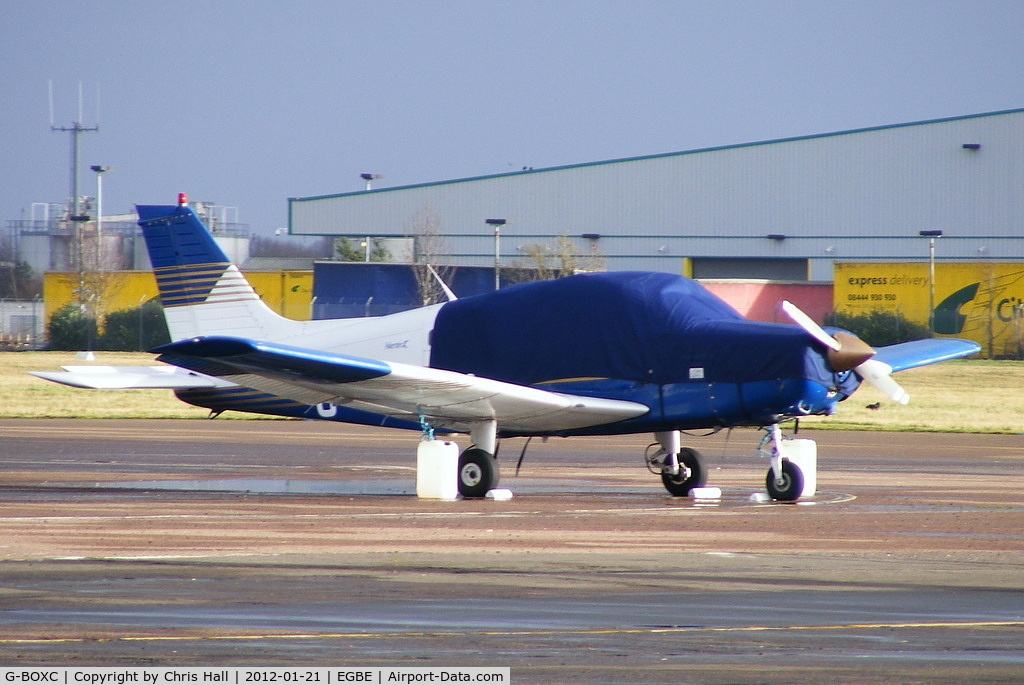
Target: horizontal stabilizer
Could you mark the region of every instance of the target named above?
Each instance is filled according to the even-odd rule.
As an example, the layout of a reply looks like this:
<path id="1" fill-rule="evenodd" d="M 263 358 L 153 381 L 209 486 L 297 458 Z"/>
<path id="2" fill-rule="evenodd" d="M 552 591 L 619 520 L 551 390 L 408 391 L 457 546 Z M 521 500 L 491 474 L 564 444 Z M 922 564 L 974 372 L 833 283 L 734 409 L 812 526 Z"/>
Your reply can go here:
<path id="1" fill-rule="evenodd" d="M 89 389 L 168 389 L 177 390 L 222 387 L 232 387 L 232 383 L 171 366 L 62 366 L 63 372 L 46 372 L 40 371 L 28 372 L 32 375 L 46 380 L 73 387 Z"/>
<path id="2" fill-rule="evenodd" d="M 981 346 L 973 341 L 951 338 L 930 338 L 876 348 L 876 355 L 872 358 L 889 366 L 895 372 L 969 356 L 980 352 Z"/>

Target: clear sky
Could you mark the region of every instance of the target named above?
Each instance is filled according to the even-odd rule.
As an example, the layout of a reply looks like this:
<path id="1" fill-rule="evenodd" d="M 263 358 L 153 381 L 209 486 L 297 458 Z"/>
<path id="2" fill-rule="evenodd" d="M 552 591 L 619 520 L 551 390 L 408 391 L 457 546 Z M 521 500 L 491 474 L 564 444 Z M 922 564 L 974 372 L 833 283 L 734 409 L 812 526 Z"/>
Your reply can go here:
<path id="1" fill-rule="evenodd" d="M 671 1 L 631 0 L 294 0 L 280 1 L 0 0 L 0 220 L 21 218 L 33 202 L 63 202 L 69 195 L 70 135 L 51 132 L 47 82 L 52 80 L 54 124 L 69 127 L 78 117 L 78 83 L 84 96 L 82 124 L 101 128 L 81 136 L 81 192 L 95 194 L 93 163 L 114 166 L 104 180 L 104 214 L 128 212 L 133 204 L 173 203 L 178 193 L 239 208 L 239 220 L 265 233 L 287 224 L 287 198 L 361 190 L 363 172 L 383 174 L 377 188 L 773 139 L 1024 107 L 1024 4 L 1021 0 Z"/>

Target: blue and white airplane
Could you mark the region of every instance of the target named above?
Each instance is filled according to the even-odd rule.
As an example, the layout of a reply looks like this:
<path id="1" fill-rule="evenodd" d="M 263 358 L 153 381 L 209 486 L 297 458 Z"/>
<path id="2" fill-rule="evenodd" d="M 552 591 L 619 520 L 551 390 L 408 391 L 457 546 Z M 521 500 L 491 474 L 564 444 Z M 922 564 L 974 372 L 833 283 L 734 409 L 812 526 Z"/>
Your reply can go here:
<path id="1" fill-rule="evenodd" d="M 470 445 L 459 457 L 458 488 L 464 497 L 481 497 L 498 484 L 498 441 L 513 436 L 586 436 L 654 433 L 644 459 L 672 495 L 683 496 L 706 483 L 707 473 L 699 452 L 681 446 L 681 430 L 764 427 L 770 467 L 765 481 L 770 497 L 793 502 L 803 493 L 804 473 L 783 454 L 780 424 L 804 416 L 830 414 L 866 380 L 898 403 L 909 397 L 889 376 L 892 372 L 967 356 L 981 350 L 975 342 L 953 339 L 927 339 L 874 349 L 849 332 L 824 330 L 788 302 L 781 306 L 798 325 L 751 322 L 692 280 L 662 273 L 632 272 L 597 273 L 526 284 L 386 316 L 335 320 L 292 321 L 270 310 L 220 248 L 181 195 L 178 205 L 137 207 L 173 343 L 154 349 L 169 367 L 71 367 L 37 376 L 72 386 L 92 388 L 171 388 L 181 400 L 217 412 L 228 410 L 468 435 Z"/>

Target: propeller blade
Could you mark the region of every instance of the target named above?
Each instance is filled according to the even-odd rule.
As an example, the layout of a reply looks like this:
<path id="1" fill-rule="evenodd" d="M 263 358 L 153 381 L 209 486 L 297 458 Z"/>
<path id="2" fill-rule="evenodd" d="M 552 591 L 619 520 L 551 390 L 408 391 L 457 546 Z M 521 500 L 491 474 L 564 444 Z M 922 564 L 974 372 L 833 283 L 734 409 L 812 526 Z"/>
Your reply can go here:
<path id="1" fill-rule="evenodd" d="M 834 337 L 827 332 L 805 313 L 792 303 L 784 300 L 781 304 L 783 311 L 796 323 L 815 339 L 829 348 L 826 357 L 830 368 L 836 372 L 848 371 L 868 360 L 875 354 L 875 350 L 860 339 L 850 334 L 838 332 Z"/>
<path id="2" fill-rule="evenodd" d="M 841 343 L 830 335 L 806 314 L 795 305 L 788 301 L 783 300 L 781 304 L 781 308 L 791 319 L 805 330 L 809 334 L 824 345 L 836 351 L 841 350 Z"/>
<path id="3" fill-rule="evenodd" d="M 826 355 L 829 367 L 838 372 L 852 370 L 862 379 L 875 387 L 892 400 L 900 404 L 907 404 L 910 398 L 908 393 L 895 381 L 891 378 L 892 368 L 883 362 L 871 359 L 877 352 L 858 337 L 838 331 L 833 337 L 795 305 L 788 301 L 784 301 L 780 304 L 784 312 L 814 338 L 829 348 Z"/>
<path id="4" fill-rule="evenodd" d="M 911 396 L 891 377 L 892 367 L 880 361 L 869 359 L 856 366 L 853 371 L 864 380 L 872 385 L 885 395 L 895 402 L 904 405 L 909 402 Z"/>

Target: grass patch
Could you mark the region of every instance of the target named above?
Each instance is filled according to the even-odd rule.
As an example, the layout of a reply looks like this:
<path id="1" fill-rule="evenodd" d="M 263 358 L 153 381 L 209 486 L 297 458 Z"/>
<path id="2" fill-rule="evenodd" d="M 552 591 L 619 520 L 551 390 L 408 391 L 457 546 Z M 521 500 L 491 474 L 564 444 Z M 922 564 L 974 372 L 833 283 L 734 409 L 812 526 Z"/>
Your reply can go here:
<path id="1" fill-rule="evenodd" d="M 204 418 L 209 414 L 208 410 L 188 405 L 178 400 L 170 390 L 87 390 L 67 387 L 28 375 L 28 371 L 56 371 L 64 365 L 86 365 L 91 363 L 76 359 L 74 352 L 0 352 L 0 418 Z M 141 366 L 158 365 L 153 354 L 139 353 L 96 352 L 93 364 L 113 366 Z"/>
<path id="2" fill-rule="evenodd" d="M 1024 362 L 969 360 L 951 362 L 900 372 L 896 377 L 911 395 L 911 403 L 902 407 L 893 403 L 866 384 L 850 399 L 840 404 L 838 414 L 831 417 L 807 417 L 801 423 L 818 428 L 1000 433 L 1024 433 Z M 0 418 L 37 418 L 60 417 L 97 418 L 205 418 L 209 411 L 182 403 L 168 390 L 94 391 L 65 387 L 30 376 L 26 372 L 34 370 L 56 370 L 63 365 L 85 364 L 69 352 L 0 352 Z M 154 365 L 154 356 L 143 353 L 98 352 L 94 363 L 106 365 Z M 228 412 L 223 416 L 252 417 L 256 415 Z M 879 409 L 871 410 L 866 407 L 877 402 L 881 404 Z"/>
<path id="3" fill-rule="evenodd" d="M 893 375 L 910 395 L 910 403 L 902 406 L 894 403 L 866 383 L 849 399 L 839 405 L 839 413 L 831 417 L 814 417 L 806 420 L 809 426 L 825 428 L 992 433 L 1024 433 L 1024 362 L 1010 361 L 961 360 L 912 369 Z M 882 404 L 876 411 L 866 407 L 877 402 Z"/>

